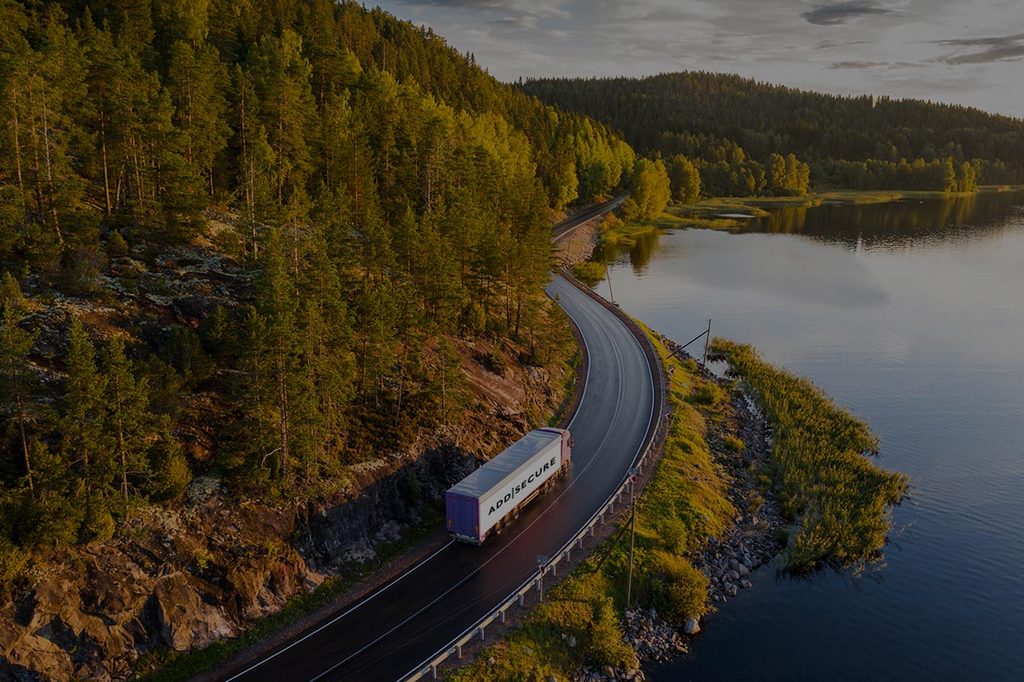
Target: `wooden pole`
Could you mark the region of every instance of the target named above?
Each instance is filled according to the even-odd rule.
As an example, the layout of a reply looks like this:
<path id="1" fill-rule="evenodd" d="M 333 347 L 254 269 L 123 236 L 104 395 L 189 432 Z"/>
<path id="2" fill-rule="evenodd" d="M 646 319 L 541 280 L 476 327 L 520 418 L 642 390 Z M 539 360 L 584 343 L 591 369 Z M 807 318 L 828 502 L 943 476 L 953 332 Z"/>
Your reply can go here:
<path id="1" fill-rule="evenodd" d="M 707 361 L 708 346 L 710 340 L 712 321 L 710 317 L 708 320 L 708 325 L 706 333 L 703 360 L 702 364 L 706 367 Z"/>
<path id="2" fill-rule="evenodd" d="M 613 294 L 611 275 L 611 267 L 614 266 L 614 261 L 611 265 L 606 265 L 606 276 L 608 283 L 609 288 L 610 302 L 615 305 L 614 292 Z"/>

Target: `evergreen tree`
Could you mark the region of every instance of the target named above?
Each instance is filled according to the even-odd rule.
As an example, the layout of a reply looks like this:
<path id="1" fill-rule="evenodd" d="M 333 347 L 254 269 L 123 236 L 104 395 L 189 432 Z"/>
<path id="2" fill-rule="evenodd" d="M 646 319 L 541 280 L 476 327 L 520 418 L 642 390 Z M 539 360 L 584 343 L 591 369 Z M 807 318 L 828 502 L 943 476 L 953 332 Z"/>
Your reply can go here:
<path id="1" fill-rule="evenodd" d="M 272 219 L 279 225 L 292 225 L 309 211 L 307 184 L 312 168 L 312 155 L 309 143 L 315 132 L 315 103 L 310 85 L 311 66 L 303 55 L 302 40 L 294 31 L 285 28 L 280 38 L 268 35 L 261 39 L 252 56 L 251 76 L 260 102 L 259 114 L 265 129 L 268 143 L 274 155 L 273 171 L 275 199 Z"/>
<path id="2" fill-rule="evenodd" d="M 189 43 L 179 41 L 172 45 L 168 78 L 172 99 L 176 112 L 174 118 L 176 125 L 182 130 L 185 140 L 186 158 L 194 173 L 204 175 L 208 193 L 213 195 L 215 182 L 214 171 L 216 157 L 225 148 L 230 131 L 226 119 L 227 102 L 224 94 L 228 80 L 227 71 L 219 59 L 216 50 L 209 46 L 203 46 L 197 53 Z"/>
<path id="3" fill-rule="evenodd" d="M 29 361 L 29 354 L 35 337 L 18 326 L 23 313 L 23 299 L 17 283 L 10 274 L 5 272 L 0 290 L 0 369 L 0 413 L 3 419 L 3 444 L 5 450 L 16 452 L 20 455 L 21 463 L 20 473 L 24 478 L 28 488 L 34 490 L 30 432 L 33 420 L 39 411 L 34 401 L 35 376 Z"/>
<path id="4" fill-rule="evenodd" d="M 105 401 L 107 409 L 106 429 L 112 439 L 121 495 L 126 510 L 133 487 L 132 482 L 146 473 L 146 456 L 147 442 L 152 434 L 152 418 L 148 411 L 149 396 L 146 377 L 136 380 L 131 362 L 125 356 L 124 343 L 118 338 L 109 343 L 105 350 L 103 367 L 106 379 Z"/>
<path id="5" fill-rule="evenodd" d="M 107 506 L 116 470 L 112 456 L 113 449 L 105 428 L 106 407 L 105 402 L 106 378 L 98 372 L 95 360 L 95 350 L 78 318 L 74 316 L 69 327 L 66 389 L 59 429 L 61 436 L 61 457 L 76 471 L 79 486 L 75 493 L 76 500 L 84 507 L 85 515 L 80 533 L 83 540 L 100 540 L 108 538 L 113 533 L 113 523 Z"/>

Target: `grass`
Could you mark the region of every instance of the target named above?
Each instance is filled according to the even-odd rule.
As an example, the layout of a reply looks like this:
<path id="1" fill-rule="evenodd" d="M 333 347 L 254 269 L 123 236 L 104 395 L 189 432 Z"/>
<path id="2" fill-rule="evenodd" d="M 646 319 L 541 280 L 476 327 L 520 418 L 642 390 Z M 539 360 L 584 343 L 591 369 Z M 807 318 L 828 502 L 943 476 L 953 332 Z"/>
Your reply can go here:
<path id="1" fill-rule="evenodd" d="M 787 551 L 787 565 L 792 570 L 812 569 L 824 562 L 846 565 L 878 556 L 891 526 L 890 510 L 906 493 L 908 481 L 905 475 L 886 471 L 873 464 L 865 455 L 877 453 L 878 441 L 865 423 L 834 403 L 810 381 L 777 368 L 762 360 L 752 347 L 716 338 L 710 348 L 712 358 L 727 361 L 732 372 L 747 382 L 775 429 L 776 437 L 772 454 L 772 474 L 773 484 L 784 514 L 800 523 Z"/>
<path id="2" fill-rule="evenodd" d="M 594 286 L 598 283 L 605 277 L 607 270 L 606 264 L 599 261 L 589 260 L 574 264 L 572 267 L 573 276 L 578 280 L 588 286 Z"/>
<path id="3" fill-rule="evenodd" d="M 676 227 L 683 227 L 732 231 L 744 228 L 749 218 L 726 217 L 721 214 L 743 214 L 755 218 L 768 217 L 770 209 L 791 208 L 809 208 L 829 204 L 861 205 L 885 203 L 908 199 L 946 198 L 952 196 L 969 196 L 974 193 L 949 193 L 934 191 L 878 191 L 856 190 L 832 190 L 811 193 L 801 196 L 765 197 L 716 197 L 703 199 L 693 204 L 670 206 L 666 211 L 677 220 Z M 982 191 L 1011 191 L 1013 187 L 987 187 Z"/>
<path id="4" fill-rule="evenodd" d="M 727 498 L 727 482 L 714 465 L 705 435 L 708 420 L 722 419 L 728 394 L 698 375 L 694 363 L 674 358 L 665 362 L 675 368 L 669 379 L 668 397 L 674 411 L 664 452 L 651 481 L 638 499 L 633 590 L 634 605 L 654 606 L 661 614 L 678 621 L 707 611 L 707 578 L 689 562 L 687 555 L 700 547 L 708 536 L 722 534 L 736 512 Z M 603 543 L 564 580 L 547 593 L 545 601 L 502 641 L 483 650 L 472 664 L 454 671 L 449 679 L 470 682 L 498 679 L 517 680 L 569 679 L 580 666 L 630 668 L 637 666 L 635 654 L 622 640 L 629 555 L 629 534 L 621 531 Z M 669 354 L 656 335 L 645 329 L 664 360 Z"/>
<path id="5" fill-rule="evenodd" d="M 660 229 L 653 223 L 635 223 L 623 224 L 616 220 L 619 224 L 618 226 L 602 231 L 600 235 L 600 247 L 618 247 L 627 248 L 635 245 L 637 237 Z"/>
<path id="6" fill-rule="evenodd" d="M 812 192 L 802 196 L 764 197 L 720 197 L 704 199 L 692 205 L 672 207 L 673 212 L 684 217 L 695 216 L 711 217 L 723 213 L 745 213 L 755 217 L 764 217 L 768 215 L 767 209 L 788 207 L 807 208 L 830 204 L 862 205 L 884 203 L 910 199 L 939 199 L 961 196 L 972 196 L 977 192 L 957 192 L 902 190 L 848 190 L 839 189 Z M 1024 189 L 1022 185 L 989 185 L 980 187 L 979 192 L 1018 191 Z"/>
<path id="7" fill-rule="evenodd" d="M 638 237 L 661 230 L 682 228 L 686 226 L 685 221 L 680 216 L 668 211 L 664 211 L 655 219 L 625 223 L 614 214 L 608 214 L 602 223 L 600 230 L 600 247 L 621 247 L 626 248 L 634 246 Z"/>

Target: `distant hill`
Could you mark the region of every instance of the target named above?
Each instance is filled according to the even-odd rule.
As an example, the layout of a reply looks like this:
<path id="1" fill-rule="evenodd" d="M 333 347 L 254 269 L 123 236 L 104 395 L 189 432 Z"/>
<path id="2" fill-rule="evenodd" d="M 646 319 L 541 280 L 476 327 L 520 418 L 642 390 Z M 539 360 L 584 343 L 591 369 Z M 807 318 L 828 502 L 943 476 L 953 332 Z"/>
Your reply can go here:
<path id="1" fill-rule="evenodd" d="M 902 159 L 928 163 L 952 158 L 955 164 L 977 160 L 983 183 L 1024 182 L 1024 120 L 985 112 L 969 107 L 870 96 L 850 97 L 809 92 L 730 75 L 701 72 L 682 72 L 642 78 L 536 79 L 523 82 L 521 89 L 547 103 L 595 117 L 621 131 L 637 150 L 702 157 L 713 148 L 736 143 L 752 158 L 764 162 L 771 153 L 794 154 L 811 164 L 813 182 L 840 180 L 829 176 L 838 168 L 829 161 L 898 163 Z"/>

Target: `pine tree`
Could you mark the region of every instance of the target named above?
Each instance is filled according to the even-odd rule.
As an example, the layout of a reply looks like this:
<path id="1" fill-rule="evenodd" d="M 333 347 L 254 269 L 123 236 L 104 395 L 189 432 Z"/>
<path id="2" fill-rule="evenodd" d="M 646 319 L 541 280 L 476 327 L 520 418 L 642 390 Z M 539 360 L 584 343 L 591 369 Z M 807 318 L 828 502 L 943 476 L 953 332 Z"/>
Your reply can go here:
<path id="1" fill-rule="evenodd" d="M 224 93 L 228 81 L 227 72 L 214 49 L 207 45 L 195 51 L 189 43 L 179 41 L 172 45 L 168 78 L 172 98 L 175 108 L 174 121 L 184 134 L 187 161 L 193 168 L 193 173 L 205 175 L 207 191 L 211 196 L 215 190 L 214 167 L 216 157 L 225 148 L 230 130 L 226 122 L 227 103 Z"/>
<path id="2" fill-rule="evenodd" d="M 270 234 L 263 254 L 263 266 L 258 285 L 257 297 L 259 314 L 263 322 L 263 338 L 259 339 L 262 357 L 259 363 L 266 377 L 262 386 L 264 393 L 258 399 L 263 400 L 273 421 L 272 427 L 276 434 L 274 475 L 281 480 L 287 476 L 292 446 L 292 404 L 296 399 L 291 383 L 294 361 L 296 334 L 296 304 L 293 293 L 293 284 L 289 275 L 279 235 L 275 229 Z"/>
<path id="3" fill-rule="evenodd" d="M 254 53 L 250 74 L 261 104 L 259 113 L 265 128 L 268 142 L 275 155 L 274 174 L 275 206 L 274 219 L 278 225 L 292 225 L 309 211 L 307 184 L 312 168 L 312 156 L 309 141 L 314 135 L 316 121 L 314 100 L 310 86 L 311 66 L 302 53 L 302 39 L 293 30 L 285 29 L 279 38 L 270 35 L 262 38 Z"/>
<path id="4" fill-rule="evenodd" d="M 240 187 L 243 224 L 249 228 L 249 254 L 254 261 L 260 257 L 257 226 L 275 213 L 275 182 L 272 173 L 278 158 L 268 142 L 266 130 L 260 117 L 260 101 L 251 78 L 245 70 L 236 65 L 233 79 L 235 100 L 235 117 L 236 145 L 238 157 L 238 183 Z"/>
<path id="5" fill-rule="evenodd" d="M 106 378 L 105 402 L 107 407 L 106 428 L 112 439 L 121 495 L 126 511 L 132 489 L 131 480 L 146 473 L 146 443 L 152 432 L 152 418 L 148 411 L 148 387 L 146 378 L 135 379 L 132 363 L 126 358 L 123 340 L 115 339 L 106 346 L 104 357 L 104 370 Z"/>
<path id="6" fill-rule="evenodd" d="M 17 283 L 10 274 L 5 272 L 0 290 L 0 368 L 0 413 L 4 420 L 5 441 L 14 440 L 14 450 L 20 453 L 25 480 L 29 490 L 34 490 L 30 429 L 33 418 L 38 412 L 33 396 L 35 379 L 29 360 L 29 355 L 35 336 L 23 330 L 18 324 L 24 311 L 23 307 L 24 301 Z"/>
<path id="7" fill-rule="evenodd" d="M 75 494 L 77 501 L 84 506 L 85 514 L 81 534 L 83 540 L 104 539 L 114 531 L 107 505 L 116 471 L 111 454 L 113 449 L 105 427 L 106 406 L 105 401 L 106 380 L 98 371 L 95 360 L 95 350 L 78 318 L 73 317 L 70 327 L 65 395 L 59 429 L 61 436 L 61 457 L 76 471 L 79 487 Z"/>

